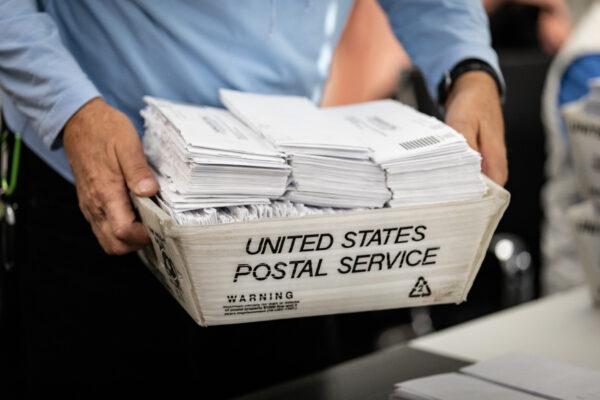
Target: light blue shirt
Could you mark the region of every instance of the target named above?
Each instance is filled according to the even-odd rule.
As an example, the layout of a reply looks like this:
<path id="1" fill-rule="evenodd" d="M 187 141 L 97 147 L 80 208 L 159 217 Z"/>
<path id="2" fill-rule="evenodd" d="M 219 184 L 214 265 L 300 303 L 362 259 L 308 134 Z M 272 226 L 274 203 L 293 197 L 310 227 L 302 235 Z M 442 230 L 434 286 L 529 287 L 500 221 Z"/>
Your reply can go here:
<path id="1" fill-rule="evenodd" d="M 62 175 L 72 181 L 72 174 L 60 142 L 60 133 L 65 123 L 81 106 L 98 95 L 128 115 L 142 135 L 142 122 L 139 112 L 143 105 L 142 96 L 148 95 L 205 105 L 219 106 L 218 89 L 222 87 L 252 92 L 308 96 L 316 102 L 320 99 L 335 48 L 352 6 L 351 0 L 105 0 L 0 0 L 0 89 L 6 122 L 13 130 L 21 133 L 26 144 Z M 498 69 L 497 58 L 491 47 L 486 17 L 479 0 L 380 0 L 395 33 L 426 78 L 430 92 L 435 97 L 437 86 L 445 71 L 465 58 L 480 58 Z"/>

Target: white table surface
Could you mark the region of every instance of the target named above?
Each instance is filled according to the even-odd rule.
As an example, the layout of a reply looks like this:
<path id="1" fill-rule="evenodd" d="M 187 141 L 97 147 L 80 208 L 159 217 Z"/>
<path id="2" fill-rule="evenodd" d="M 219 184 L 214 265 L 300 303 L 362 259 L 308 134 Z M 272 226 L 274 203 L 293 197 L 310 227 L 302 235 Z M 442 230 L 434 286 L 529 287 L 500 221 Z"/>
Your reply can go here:
<path id="1" fill-rule="evenodd" d="M 513 352 L 529 353 L 580 366 L 600 370 L 600 309 L 592 306 L 591 298 L 587 287 L 580 287 L 566 292 L 543 298 L 416 339 L 409 343 L 410 347 L 470 361 L 478 361 Z"/>

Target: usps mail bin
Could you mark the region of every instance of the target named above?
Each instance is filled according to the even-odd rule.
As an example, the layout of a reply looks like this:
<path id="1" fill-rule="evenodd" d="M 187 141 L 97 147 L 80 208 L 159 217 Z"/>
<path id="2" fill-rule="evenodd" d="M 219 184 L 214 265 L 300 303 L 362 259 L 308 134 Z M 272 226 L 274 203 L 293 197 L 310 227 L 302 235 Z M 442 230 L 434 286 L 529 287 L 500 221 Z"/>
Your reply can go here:
<path id="1" fill-rule="evenodd" d="M 196 225 L 179 225 L 150 198 L 135 198 L 134 202 L 151 237 L 152 245 L 143 250 L 142 255 L 150 269 L 193 318 L 202 326 L 244 323 L 257 321 L 463 302 L 466 298 L 481 264 L 494 231 L 509 202 L 509 192 L 486 179 L 489 190 L 483 198 L 465 201 L 375 209 L 297 218 L 276 218 L 250 222 L 204 226 Z"/>

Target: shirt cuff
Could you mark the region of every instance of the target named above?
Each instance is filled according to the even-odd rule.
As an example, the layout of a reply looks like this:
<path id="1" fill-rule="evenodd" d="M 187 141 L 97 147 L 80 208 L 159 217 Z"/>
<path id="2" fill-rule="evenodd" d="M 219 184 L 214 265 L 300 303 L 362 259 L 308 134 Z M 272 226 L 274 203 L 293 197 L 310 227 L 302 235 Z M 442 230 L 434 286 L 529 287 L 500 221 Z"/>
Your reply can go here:
<path id="1" fill-rule="evenodd" d="M 438 90 L 438 85 L 444 77 L 446 73 L 463 60 L 472 58 L 481 60 L 489 64 L 496 71 L 503 93 L 505 92 L 505 83 L 501 71 L 499 67 L 498 58 L 495 52 L 491 47 L 485 46 L 476 46 L 460 44 L 455 46 L 451 46 L 435 59 L 435 63 L 424 67 L 423 71 L 426 78 L 427 86 L 429 92 L 433 99 L 437 100 Z"/>
<path id="2" fill-rule="evenodd" d="M 62 90 L 60 95 L 50 110 L 44 116 L 36 130 L 41 136 L 45 145 L 50 149 L 54 150 L 62 146 L 62 130 L 69 119 L 83 106 L 92 99 L 100 96 L 99 92 L 92 82 L 86 78 L 70 83 L 70 86 Z"/>

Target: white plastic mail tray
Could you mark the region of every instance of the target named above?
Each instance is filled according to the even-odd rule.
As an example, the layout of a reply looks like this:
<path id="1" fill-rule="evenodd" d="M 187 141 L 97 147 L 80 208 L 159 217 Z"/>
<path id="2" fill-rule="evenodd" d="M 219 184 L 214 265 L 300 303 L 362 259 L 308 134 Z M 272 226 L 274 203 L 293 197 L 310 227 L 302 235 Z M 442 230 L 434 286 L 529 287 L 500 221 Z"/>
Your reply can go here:
<path id="1" fill-rule="evenodd" d="M 149 198 L 134 198 L 142 220 L 149 232 L 153 244 L 141 252 L 149 267 L 193 318 L 202 326 L 242 323 L 257 321 L 460 302 L 465 301 L 483 259 L 493 233 L 508 204 L 510 196 L 506 190 L 488 180 L 488 195 L 477 200 L 386 208 L 298 218 L 276 218 L 251 222 L 204 226 L 196 225 L 178 225 Z"/>

